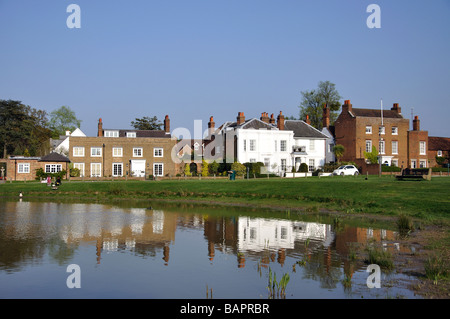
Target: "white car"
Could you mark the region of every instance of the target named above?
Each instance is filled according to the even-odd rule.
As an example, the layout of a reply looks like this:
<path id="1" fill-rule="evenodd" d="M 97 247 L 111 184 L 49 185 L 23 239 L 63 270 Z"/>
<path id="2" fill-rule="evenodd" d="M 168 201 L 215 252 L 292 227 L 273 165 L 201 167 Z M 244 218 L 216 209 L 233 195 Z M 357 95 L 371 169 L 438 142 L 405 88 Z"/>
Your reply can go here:
<path id="1" fill-rule="evenodd" d="M 358 175 L 359 173 L 358 169 L 353 165 L 343 165 L 333 171 L 333 175 L 342 175 L 340 176 L 349 175 Z"/>

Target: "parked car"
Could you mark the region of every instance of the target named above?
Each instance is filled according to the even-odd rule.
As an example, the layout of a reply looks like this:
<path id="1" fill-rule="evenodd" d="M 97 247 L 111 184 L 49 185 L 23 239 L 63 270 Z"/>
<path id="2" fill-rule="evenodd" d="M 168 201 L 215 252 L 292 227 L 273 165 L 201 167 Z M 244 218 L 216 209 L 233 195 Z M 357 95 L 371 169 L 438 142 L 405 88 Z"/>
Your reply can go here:
<path id="1" fill-rule="evenodd" d="M 340 176 L 349 175 L 358 175 L 359 173 L 358 169 L 353 165 L 343 165 L 333 171 L 333 175 L 342 175 Z"/>

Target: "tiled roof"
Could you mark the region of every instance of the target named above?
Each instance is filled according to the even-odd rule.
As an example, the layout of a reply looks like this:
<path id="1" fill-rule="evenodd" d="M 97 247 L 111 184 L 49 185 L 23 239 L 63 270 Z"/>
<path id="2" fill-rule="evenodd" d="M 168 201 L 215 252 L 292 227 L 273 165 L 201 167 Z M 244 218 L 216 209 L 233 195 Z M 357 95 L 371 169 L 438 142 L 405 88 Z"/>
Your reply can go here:
<path id="1" fill-rule="evenodd" d="M 54 152 L 42 157 L 41 156 L 40 162 L 70 162 L 70 159 L 63 155 L 56 153 L 55 154 Z"/>
<path id="2" fill-rule="evenodd" d="M 380 109 L 368 109 L 356 108 L 352 108 L 351 113 L 356 116 L 361 117 L 380 117 L 381 111 Z M 391 110 L 383 110 L 383 117 L 386 118 L 403 118 L 403 116 L 395 111 Z"/>
<path id="3" fill-rule="evenodd" d="M 129 130 L 123 129 L 103 129 L 103 131 L 118 131 L 119 133 L 119 137 L 127 137 L 127 132 L 132 132 L 136 133 L 136 137 L 138 138 L 143 137 L 164 138 L 169 138 L 172 136 L 169 134 L 165 134 L 167 133 L 163 130 L 141 130 L 127 129 Z"/>
<path id="4" fill-rule="evenodd" d="M 434 151 L 440 150 L 445 151 L 450 151 L 450 138 L 440 137 L 430 137 L 432 136 L 428 137 L 428 149 Z"/>
<path id="5" fill-rule="evenodd" d="M 309 126 L 306 122 L 299 120 L 285 120 L 284 130 L 290 130 L 294 132 L 294 137 L 300 137 L 321 138 L 327 138 L 327 136 L 310 125 Z"/>

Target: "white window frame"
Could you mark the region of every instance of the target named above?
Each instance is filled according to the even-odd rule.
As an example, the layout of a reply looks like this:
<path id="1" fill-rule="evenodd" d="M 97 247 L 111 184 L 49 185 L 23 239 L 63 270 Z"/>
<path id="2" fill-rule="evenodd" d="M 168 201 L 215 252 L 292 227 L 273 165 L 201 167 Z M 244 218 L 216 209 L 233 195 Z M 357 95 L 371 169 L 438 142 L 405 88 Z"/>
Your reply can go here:
<path id="1" fill-rule="evenodd" d="M 90 176 L 93 177 L 101 177 L 102 175 L 102 164 L 100 163 L 91 163 L 90 166 Z M 95 166 L 97 166 L 98 167 L 94 169 Z M 97 172 L 98 170 L 98 174 Z M 94 173 L 95 171 L 95 175 Z"/>
<path id="2" fill-rule="evenodd" d="M 385 126 L 379 126 L 379 134 L 384 135 L 385 133 Z"/>
<path id="3" fill-rule="evenodd" d="M 143 148 L 141 147 L 135 147 L 137 148 L 133 148 L 133 157 L 143 157 Z"/>
<path id="4" fill-rule="evenodd" d="M 276 139 L 274 142 L 274 151 L 277 152 L 277 146 L 278 142 Z"/>
<path id="5" fill-rule="evenodd" d="M 80 177 L 84 177 L 85 175 L 85 163 L 75 163 L 74 162 L 73 167 L 79 169 L 80 173 Z"/>
<path id="6" fill-rule="evenodd" d="M 365 133 L 368 134 L 372 134 L 372 126 L 368 125 L 367 127 L 366 125 Z"/>
<path id="7" fill-rule="evenodd" d="M 243 151 L 247 151 L 247 141 L 245 138 L 243 141 Z"/>
<path id="8" fill-rule="evenodd" d="M 123 157 L 123 148 L 121 147 L 113 147 L 112 150 L 112 157 Z"/>
<path id="9" fill-rule="evenodd" d="M 136 132 L 127 132 L 126 135 L 127 138 L 136 138 Z"/>
<path id="10" fill-rule="evenodd" d="M 112 176 L 115 177 L 122 177 L 123 175 L 123 163 L 112 163 Z M 120 173 L 116 173 L 116 168 L 120 167 Z"/>
<path id="11" fill-rule="evenodd" d="M 76 157 L 84 157 L 85 155 L 85 148 L 83 147 L 73 147 L 73 156 Z"/>
<path id="12" fill-rule="evenodd" d="M 440 157 L 444 156 L 443 155 L 443 154 L 442 150 L 438 150 L 437 152 L 437 156 Z"/>
<path id="13" fill-rule="evenodd" d="M 45 173 L 57 173 L 62 171 L 62 164 L 45 164 Z"/>
<path id="14" fill-rule="evenodd" d="M 391 134 L 394 135 L 398 135 L 398 127 L 394 126 L 393 126 L 391 130 Z"/>
<path id="15" fill-rule="evenodd" d="M 256 151 L 256 141 L 255 139 L 251 139 L 249 143 L 249 151 Z"/>
<path id="16" fill-rule="evenodd" d="M 287 140 L 280 140 L 280 151 L 283 152 L 287 151 Z"/>
<path id="17" fill-rule="evenodd" d="M 91 157 L 101 157 L 102 155 L 102 147 L 91 147 Z M 96 154 L 94 154 L 94 150 L 97 150 Z M 99 153 L 98 151 L 99 149 Z"/>
<path id="18" fill-rule="evenodd" d="M 104 132 L 104 136 L 107 137 L 119 137 L 119 131 L 111 130 L 107 130 L 105 131 Z"/>
<path id="19" fill-rule="evenodd" d="M 392 159 L 391 164 L 391 166 L 395 166 L 398 167 L 398 159 Z"/>
<path id="20" fill-rule="evenodd" d="M 398 141 L 392 141 L 392 154 L 398 154 Z"/>
<path id="21" fill-rule="evenodd" d="M 411 168 L 417 168 L 417 163 L 416 159 L 411 159 Z"/>
<path id="22" fill-rule="evenodd" d="M 155 148 L 153 149 L 154 157 L 163 157 L 164 152 L 163 149 L 164 148 L 157 147 L 159 148 Z"/>
<path id="23" fill-rule="evenodd" d="M 420 141 L 419 144 L 419 150 L 420 150 L 419 154 L 422 155 L 426 155 L 426 142 L 424 141 Z"/>
<path id="24" fill-rule="evenodd" d="M 18 163 L 17 172 L 21 174 L 26 174 L 30 173 L 30 163 Z"/>
<path id="25" fill-rule="evenodd" d="M 365 151 L 368 153 L 372 152 L 372 141 L 370 140 L 366 140 L 365 143 Z"/>
<path id="26" fill-rule="evenodd" d="M 281 159 L 280 167 L 282 171 L 286 171 L 287 167 L 287 160 L 285 159 Z M 281 147 L 281 142 L 280 145 Z"/>
<path id="27" fill-rule="evenodd" d="M 315 140 L 311 139 L 309 143 L 309 147 L 310 151 L 315 151 Z"/>
<path id="28" fill-rule="evenodd" d="M 308 170 L 309 172 L 313 172 L 315 169 L 315 160 L 313 159 L 309 159 L 308 162 Z"/>
<path id="29" fill-rule="evenodd" d="M 153 166 L 153 175 L 156 176 L 160 176 L 160 177 L 164 176 L 164 164 L 162 163 L 154 163 Z M 159 168 L 156 167 L 159 166 L 160 166 L 160 170 L 159 172 Z"/>
<path id="30" fill-rule="evenodd" d="M 383 140 L 381 141 L 379 141 L 379 153 L 381 154 L 385 154 L 385 141 Z"/>
<path id="31" fill-rule="evenodd" d="M 419 167 L 422 168 L 426 168 L 427 166 L 427 160 L 419 160 Z"/>

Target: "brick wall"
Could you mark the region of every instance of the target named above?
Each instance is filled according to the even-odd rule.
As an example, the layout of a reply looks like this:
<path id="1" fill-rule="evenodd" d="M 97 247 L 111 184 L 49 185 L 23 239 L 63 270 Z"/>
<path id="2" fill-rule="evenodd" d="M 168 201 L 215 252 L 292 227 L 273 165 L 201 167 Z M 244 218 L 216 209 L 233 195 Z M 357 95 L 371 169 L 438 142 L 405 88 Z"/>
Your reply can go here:
<path id="1" fill-rule="evenodd" d="M 171 158 L 172 149 L 176 143 L 176 139 L 166 138 L 123 138 L 101 137 L 71 137 L 70 141 L 69 156 L 72 163 L 75 167 L 82 163 L 84 164 L 84 175 L 87 177 L 91 176 L 91 164 L 94 163 L 100 164 L 102 177 L 110 177 L 118 173 L 113 171 L 113 164 L 121 164 L 122 168 L 122 176 L 131 176 L 131 168 L 132 161 L 145 161 L 145 176 L 156 175 L 154 171 L 154 163 L 163 164 L 163 175 L 175 176 L 179 171 L 178 165 L 173 162 Z M 79 147 L 84 148 L 84 156 L 76 156 L 73 149 Z M 91 148 L 101 148 L 101 156 L 91 156 Z M 155 156 L 155 148 L 162 150 L 162 157 Z M 113 148 L 121 149 L 121 154 L 113 154 Z M 134 149 L 140 149 L 140 151 L 135 152 Z"/>

